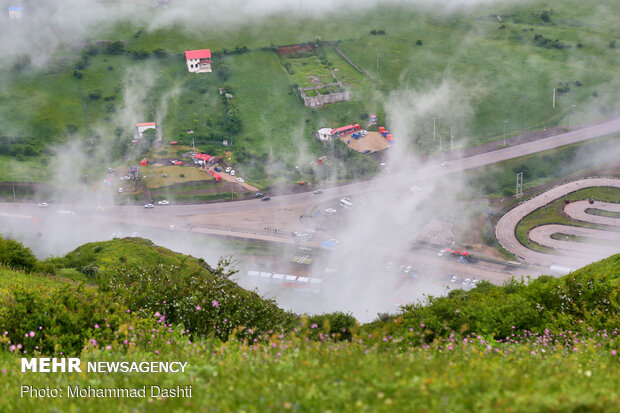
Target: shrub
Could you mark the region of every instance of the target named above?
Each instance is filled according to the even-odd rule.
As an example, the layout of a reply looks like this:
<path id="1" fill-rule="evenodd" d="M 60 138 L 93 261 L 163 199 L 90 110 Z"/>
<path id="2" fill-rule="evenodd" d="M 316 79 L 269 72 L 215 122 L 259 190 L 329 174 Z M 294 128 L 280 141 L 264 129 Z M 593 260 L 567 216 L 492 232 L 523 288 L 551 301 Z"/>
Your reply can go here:
<path id="1" fill-rule="evenodd" d="M 27 272 L 33 271 L 37 265 L 38 261 L 30 249 L 24 246 L 20 243 L 14 240 L 0 238 L 0 264 L 11 268 L 23 270 Z"/>

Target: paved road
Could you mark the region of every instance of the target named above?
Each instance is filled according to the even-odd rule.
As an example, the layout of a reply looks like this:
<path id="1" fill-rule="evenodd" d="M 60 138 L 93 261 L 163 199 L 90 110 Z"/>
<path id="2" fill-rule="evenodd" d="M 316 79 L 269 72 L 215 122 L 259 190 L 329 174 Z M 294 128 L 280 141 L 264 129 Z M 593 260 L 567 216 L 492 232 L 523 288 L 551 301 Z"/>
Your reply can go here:
<path id="1" fill-rule="evenodd" d="M 563 255 L 578 256 L 588 260 L 594 257 L 601 259 L 620 252 L 620 232 L 608 231 L 597 229 L 555 224 L 549 224 L 536 227 L 531 230 L 529 234 L 529 239 L 541 245 L 561 251 Z M 561 234 L 587 238 L 589 242 L 577 242 L 569 240 L 557 239 L 551 237 L 555 234 Z"/>
<path id="2" fill-rule="evenodd" d="M 189 222 L 195 227 L 199 227 L 206 233 L 225 232 L 234 237 L 251 238 L 263 240 L 268 239 L 275 242 L 290 242 L 279 236 L 274 236 L 274 231 L 289 233 L 296 230 L 305 230 L 304 225 L 300 223 L 299 217 L 319 202 L 329 202 L 338 197 L 364 194 L 382 189 L 398 191 L 406 190 L 412 185 L 421 185 L 447 174 L 478 167 L 602 136 L 620 131 L 620 116 L 606 121 L 577 130 L 527 143 L 477 155 L 454 160 L 446 167 L 439 166 L 440 160 L 436 159 L 423 164 L 412 165 L 403 173 L 394 173 L 370 180 L 326 189 L 319 195 L 308 192 L 280 196 L 274 195 L 270 201 L 249 200 L 196 205 L 175 205 L 147 210 L 139 206 L 106 206 L 104 213 L 97 213 L 95 205 L 53 205 L 48 209 L 72 209 L 80 215 L 104 222 L 122 224 L 130 223 L 157 228 L 166 228 L 170 225 L 181 226 Z M 11 203 L 0 203 L 0 211 L 17 214 L 29 209 L 32 205 Z M 33 215 L 44 213 L 44 211 L 35 211 Z"/>
<path id="3" fill-rule="evenodd" d="M 586 212 L 589 209 L 596 209 L 604 211 L 620 213 L 620 204 L 616 203 L 611 203 L 596 201 L 592 204 L 587 201 L 576 201 L 564 207 L 564 212 L 572 218 L 576 220 L 605 225 L 618 226 L 620 227 L 620 218 L 607 217 L 596 215 Z"/>
<path id="4" fill-rule="evenodd" d="M 583 254 L 575 254 L 568 252 L 562 255 L 554 254 L 547 254 L 532 250 L 522 245 L 516 237 L 515 230 L 518 223 L 527 215 L 539 208 L 543 207 L 547 204 L 570 193 L 583 188 L 605 186 L 620 188 L 620 180 L 609 178 L 593 178 L 573 182 L 556 187 L 515 207 L 501 218 L 496 227 L 496 234 L 497 238 L 503 247 L 528 263 L 546 266 L 557 265 L 564 265 L 574 268 L 578 268 L 596 260 L 596 257 L 591 258 Z"/>

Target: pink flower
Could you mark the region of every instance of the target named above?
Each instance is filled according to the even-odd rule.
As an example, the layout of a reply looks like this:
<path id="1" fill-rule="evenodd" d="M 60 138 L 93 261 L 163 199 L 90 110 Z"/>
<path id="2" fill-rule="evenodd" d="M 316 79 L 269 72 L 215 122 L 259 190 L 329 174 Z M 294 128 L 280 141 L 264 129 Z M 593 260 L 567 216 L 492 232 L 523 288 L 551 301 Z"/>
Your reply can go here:
<path id="1" fill-rule="evenodd" d="M 97 324 L 95 324 L 94 327 L 95 329 L 99 329 L 99 325 Z"/>
<path id="2" fill-rule="evenodd" d="M 11 345 L 9 349 L 11 351 L 9 352 L 14 352 L 16 350 L 16 346 L 15 345 Z"/>
<path id="3" fill-rule="evenodd" d="M 218 307 L 219 304 L 218 301 L 214 300 L 212 302 L 213 307 Z"/>
<path id="4" fill-rule="evenodd" d="M 311 328 L 314 329 L 318 327 L 319 326 L 315 323 L 311 325 Z"/>
<path id="5" fill-rule="evenodd" d="M 617 353 L 616 350 L 612 350 L 611 353 L 614 357 Z"/>
<path id="6" fill-rule="evenodd" d="M 197 311 L 200 311 L 201 309 L 200 305 L 198 305 L 195 307 Z"/>
<path id="7" fill-rule="evenodd" d="M 44 328 L 41 326 L 39 326 L 39 330 L 42 330 Z"/>
<path id="8" fill-rule="evenodd" d="M 29 335 L 30 337 L 34 337 L 35 336 L 35 332 L 34 331 L 30 331 Z"/>

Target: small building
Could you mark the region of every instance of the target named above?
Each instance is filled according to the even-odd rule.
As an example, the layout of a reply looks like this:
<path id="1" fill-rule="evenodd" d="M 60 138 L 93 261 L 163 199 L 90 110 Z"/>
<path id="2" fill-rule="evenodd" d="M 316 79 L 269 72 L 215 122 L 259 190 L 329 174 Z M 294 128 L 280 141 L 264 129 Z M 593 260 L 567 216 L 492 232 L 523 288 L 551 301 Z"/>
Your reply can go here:
<path id="1" fill-rule="evenodd" d="M 147 166 L 148 162 L 149 161 L 145 158 L 141 160 L 140 165 L 143 166 Z"/>
<path id="2" fill-rule="evenodd" d="M 136 125 L 136 129 L 135 138 L 143 139 L 144 138 L 143 134 L 146 130 L 151 129 L 156 129 L 156 123 L 154 122 L 146 122 L 144 123 L 137 123 Z"/>
<path id="3" fill-rule="evenodd" d="M 330 128 L 322 128 L 315 132 L 315 136 L 321 141 L 324 142 L 328 141 L 332 138 L 332 134 L 331 133 L 332 129 Z"/>
<path id="4" fill-rule="evenodd" d="M 8 15 L 10 19 L 21 19 L 22 17 L 22 8 L 20 7 L 15 7 L 17 6 L 13 7 L 8 7 Z"/>
<path id="5" fill-rule="evenodd" d="M 203 49 L 197 50 L 185 51 L 186 62 L 188 71 L 191 73 L 207 73 L 212 72 L 211 65 L 212 64 L 211 57 L 211 53 L 210 49 Z"/>

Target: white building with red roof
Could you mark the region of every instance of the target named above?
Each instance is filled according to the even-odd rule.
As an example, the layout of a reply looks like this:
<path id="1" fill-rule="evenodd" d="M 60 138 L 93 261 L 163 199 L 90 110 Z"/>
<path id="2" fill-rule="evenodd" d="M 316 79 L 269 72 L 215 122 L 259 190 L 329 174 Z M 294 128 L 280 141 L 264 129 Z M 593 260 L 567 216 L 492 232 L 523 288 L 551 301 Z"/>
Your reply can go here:
<path id="1" fill-rule="evenodd" d="M 137 123 L 136 126 L 136 133 L 134 134 L 136 139 L 142 139 L 143 137 L 143 133 L 148 129 L 156 129 L 156 123 L 154 122 L 145 122 L 143 123 Z"/>
<path id="2" fill-rule="evenodd" d="M 203 49 L 199 50 L 195 50 L 185 51 L 186 62 L 187 66 L 189 72 L 194 73 L 207 73 L 212 72 L 211 65 L 211 53 L 210 49 Z"/>

